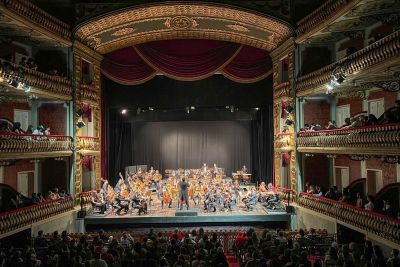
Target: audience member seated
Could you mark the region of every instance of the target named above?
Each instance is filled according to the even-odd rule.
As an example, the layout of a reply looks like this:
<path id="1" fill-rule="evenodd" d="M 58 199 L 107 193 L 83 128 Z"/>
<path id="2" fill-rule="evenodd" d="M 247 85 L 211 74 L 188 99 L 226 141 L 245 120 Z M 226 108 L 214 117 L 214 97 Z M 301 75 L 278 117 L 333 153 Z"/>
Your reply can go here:
<path id="1" fill-rule="evenodd" d="M 329 120 L 328 123 L 327 128 L 326 126 L 326 130 L 332 130 L 337 129 L 336 122 L 334 121 Z"/>
<path id="2" fill-rule="evenodd" d="M 15 122 L 13 125 L 12 132 L 15 133 L 19 134 L 23 134 L 25 133 L 21 128 L 21 123 L 19 122 Z"/>

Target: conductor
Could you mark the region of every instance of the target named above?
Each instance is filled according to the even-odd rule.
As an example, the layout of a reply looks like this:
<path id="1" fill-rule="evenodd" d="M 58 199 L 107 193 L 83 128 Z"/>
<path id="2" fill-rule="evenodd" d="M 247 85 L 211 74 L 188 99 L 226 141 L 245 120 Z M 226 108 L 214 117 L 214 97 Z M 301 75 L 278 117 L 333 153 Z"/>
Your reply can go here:
<path id="1" fill-rule="evenodd" d="M 188 191 L 189 185 L 185 180 L 185 178 L 183 178 L 181 182 L 179 184 L 180 190 L 179 194 L 180 206 L 181 211 L 183 207 L 183 200 L 184 202 L 185 200 L 187 209 L 189 209 L 189 200 Z"/>

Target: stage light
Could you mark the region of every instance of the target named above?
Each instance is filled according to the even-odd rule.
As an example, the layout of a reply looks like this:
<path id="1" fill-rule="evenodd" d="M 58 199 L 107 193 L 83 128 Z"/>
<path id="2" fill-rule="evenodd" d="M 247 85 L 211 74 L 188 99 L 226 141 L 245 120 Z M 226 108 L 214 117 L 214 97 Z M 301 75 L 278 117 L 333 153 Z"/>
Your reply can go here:
<path id="1" fill-rule="evenodd" d="M 335 81 L 337 84 L 338 85 L 339 85 L 344 82 L 344 81 L 346 78 L 346 76 L 342 74 L 339 74 L 336 78 L 335 76 Z"/>
<path id="2" fill-rule="evenodd" d="M 154 108 L 152 107 L 147 108 L 150 110 L 148 111 L 154 111 Z"/>
<path id="3" fill-rule="evenodd" d="M 325 85 L 326 89 L 327 89 L 326 94 L 332 93 L 331 92 L 334 90 L 335 86 L 334 84 L 331 80 L 331 82 Z"/>
<path id="4" fill-rule="evenodd" d="M 84 113 L 84 112 L 82 108 L 76 111 L 76 115 L 79 117 L 83 115 Z"/>
<path id="5" fill-rule="evenodd" d="M 191 106 L 190 108 L 191 110 L 195 110 L 196 109 L 195 106 Z"/>
<path id="6" fill-rule="evenodd" d="M 254 109 L 258 111 L 258 110 L 261 108 L 257 107 Z"/>
<path id="7" fill-rule="evenodd" d="M 229 106 L 224 107 L 227 109 L 228 109 L 231 107 Z"/>
<path id="8" fill-rule="evenodd" d="M 19 83 L 17 88 L 20 89 L 24 90 L 24 92 L 29 92 L 30 90 L 30 86 L 24 83 L 21 82 Z"/>
<path id="9" fill-rule="evenodd" d="M 232 114 L 235 110 L 234 106 L 232 104 L 230 107 L 230 111 Z"/>
<path id="10" fill-rule="evenodd" d="M 125 115 L 127 113 L 127 109 L 122 109 L 121 112 L 121 114 Z"/>
<path id="11" fill-rule="evenodd" d="M 285 124 L 289 126 L 294 124 L 294 121 L 289 119 L 288 118 L 285 122 Z"/>
<path id="12" fill-rule="evenodd" d="M 79 129 L 84 127 L 87 125 L 81 120 L 79 121 L 78 121 L 76 125 Z"/>
<path id="13" fill-rule="evenodd" d="M 191 113 L 190 112 L 190 108 L 188 107 L 185 108 L 187 114 Z"/>
<path id="14" fill-rule="evenodd" d="M 138 107 L 137 110 L 137 114 L 138 116 L 141 112 L 142 111 L 140 107 Z"/>

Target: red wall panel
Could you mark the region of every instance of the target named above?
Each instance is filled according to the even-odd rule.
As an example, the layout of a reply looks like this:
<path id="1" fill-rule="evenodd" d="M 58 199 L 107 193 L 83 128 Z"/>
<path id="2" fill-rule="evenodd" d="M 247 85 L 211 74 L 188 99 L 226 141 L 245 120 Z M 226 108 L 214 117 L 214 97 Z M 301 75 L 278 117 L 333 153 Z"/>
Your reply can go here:
<path id="1" fill-rule="evenodd" d="M 39 123 L 43 125 L 44 127 L 48 127 L 52 128 L 50 130 L 51 134 L 60 135 L 65 135 L 66 131 L 66 110 L 64 106 L 65 105 L 61 103 L 59 104 L 44 104 L 40 107 L 38 111 L 38 115 Z"/>

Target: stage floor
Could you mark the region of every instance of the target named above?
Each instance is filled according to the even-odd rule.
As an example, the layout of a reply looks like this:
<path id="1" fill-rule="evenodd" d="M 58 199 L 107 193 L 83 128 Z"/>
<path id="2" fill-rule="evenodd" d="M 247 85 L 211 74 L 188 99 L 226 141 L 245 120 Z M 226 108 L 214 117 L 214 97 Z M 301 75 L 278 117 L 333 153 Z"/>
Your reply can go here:
<path id="1" fill-rule="evenodd" d="M 173 227 L 178 226 L 182 227 L 195 226 L 259 226 L 271 228 L 287 228 L 290 223 L 290 215 L 283 211 L 270 211 L 258 202 L 254 209 L 250 211 L 245 210 L 244 204 L 240 204 L 231 211 L 220 211 L 212 212 L 204 211 L 201 205 L 196 206 L 192 205 L 188 212 L 198 212 L 195 216 L 176 216 L 176 212 L 180 213 L 175 203 L 171 208 L 164 207 L 162 210 L 160 203 L 156 203 L 151 206 L 148 214 L 143 214 L 139 216 L 137 210 L 133 212 L 129 211 L 127 214 L 119 215 L 110 213 L 104 214 L 93 213 L 89 211 L 85 218 L 85 225 L 86 231 L 94 231 L 100 229 L 110 230 L 139 228 L 144 227 Z M 186 206 L 182 211 L 184 215 L 186 211 Z"/>

